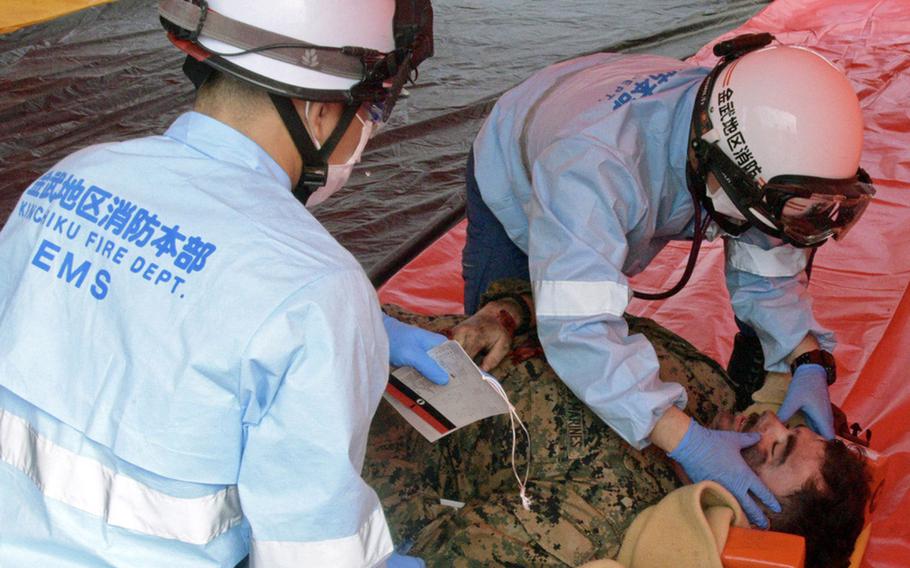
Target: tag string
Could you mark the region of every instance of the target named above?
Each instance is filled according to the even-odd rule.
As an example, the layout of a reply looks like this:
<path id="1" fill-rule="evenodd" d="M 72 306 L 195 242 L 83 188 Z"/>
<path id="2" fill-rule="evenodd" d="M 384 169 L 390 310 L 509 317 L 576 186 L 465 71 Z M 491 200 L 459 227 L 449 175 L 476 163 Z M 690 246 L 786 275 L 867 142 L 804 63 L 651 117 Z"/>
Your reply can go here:
<path id="1" fill-rule="evenodd" d="M 521 420 L 515 408 L 511 403 L 501 384 L 494 377 L 482 371 L 481 376 L 505 402 L 508 408 L 511 426 L 512 437 L 511 466 L 519 487 L 519 495 L 524 509 L 530 511 L 531 500 L 527 494 L 526 487 L 530 469 L 531 443 L 529 432 Z M 519 476 L 516 464 L 517 431 L 516 426 L 516 421 L 524 432 L 528 442 L 526 453 L 526 465 L 525 474 L 523 479 Z"/>

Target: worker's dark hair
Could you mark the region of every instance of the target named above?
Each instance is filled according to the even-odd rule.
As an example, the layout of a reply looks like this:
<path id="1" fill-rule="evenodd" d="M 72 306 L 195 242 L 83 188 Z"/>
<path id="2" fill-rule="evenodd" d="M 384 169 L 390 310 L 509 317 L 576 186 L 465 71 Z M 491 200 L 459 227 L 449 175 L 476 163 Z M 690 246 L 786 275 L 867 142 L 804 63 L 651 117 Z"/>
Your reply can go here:
<path id="1" fill-rule="evenodd" d="M 866 508 L 871 496 L 870 476 L 864 457 L 838 440 L 832 440 L 826 443 L 820 479 L 809 480 L 800 490 L 781 498 L 782 512 L 770 515 L 771 530 L 802 535 L 806 542 L 806 568 L 847 568 L 856 540 L 863 528 Z"/>
<path id="2" fill-rule="evenodd" d="M 264 103 L 268 104 L 268 99 L 264 90 L 227 74 L 212 69 L 207 77 L 197 90 L 196 99 L 197 104 L 211 104 L 219 100 L 228 100 L 239 102 L 241 107 L 250 107 L 250 111 L 256 106 Z"/>

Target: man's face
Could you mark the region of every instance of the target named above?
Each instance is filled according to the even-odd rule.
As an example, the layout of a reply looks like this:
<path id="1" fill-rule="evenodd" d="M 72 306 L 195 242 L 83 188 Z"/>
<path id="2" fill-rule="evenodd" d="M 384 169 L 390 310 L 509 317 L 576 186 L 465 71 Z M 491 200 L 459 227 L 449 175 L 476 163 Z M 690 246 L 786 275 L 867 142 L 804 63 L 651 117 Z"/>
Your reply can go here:
<path id="1" fill-rule="evenodd" d="M 742 451 L 743 458 L 770 490 L 778 497 L 786 496 L 798 490 L 808 481 L 814 479 L 820 482 L 820 471 L 824 460 L 825 440 L 806 426 L 788 427 L 780 421 L 774 413 L 766 412 L 764 414 L 734 415 L 727 413 L 720 413 L 715 421 L 715 427 L 722 430 L 734 430 L 742 432 L 756 432 L 761 434 L 761 440 L 756 444 Z"/>

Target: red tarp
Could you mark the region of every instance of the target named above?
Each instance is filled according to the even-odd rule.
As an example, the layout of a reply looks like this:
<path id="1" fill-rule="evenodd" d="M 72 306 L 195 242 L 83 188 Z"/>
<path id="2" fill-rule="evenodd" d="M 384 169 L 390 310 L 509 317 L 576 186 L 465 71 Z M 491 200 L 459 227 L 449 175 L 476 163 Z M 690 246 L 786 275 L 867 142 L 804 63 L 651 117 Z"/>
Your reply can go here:
<path id="1" fill-rule="evenodd" d="M 910 226 L 910 4 L 907 0 L 856 1 L 810 0 L 778 0 L 735 31 L 718 38 L 723 40 L 737 33 L 765 31 L 774 33 L 781 42 L 812 47 L 845 69 L 859 96 L 865 121 L 866 137 L 862 166 L 873 176 L 878 193 L 863 218 L 844 241 L 824 245 L 816 256 L 810 288 L 819 320 L 837 333 L 839 380 L 832 388 L 832 400 L 843 407 L 848 417 L 873 431 L 872 448 L 888 457 L 889 465 L 882 495 L 872 516 L 872 535 L 863 563 L 864 567 L 893 568 L 910 566 L 910 524 L 905 520 L 910 504 L 910 386 L 905 385 L 910 358 Z M 633 301 L 628 311 L 656 319 L 720 361 L 728 360 L 735 329 L 723 280 L 723 252 L 720 243 L 708 243 L 703 249 L 691 282 L 679 295 L 662 302 Z M 461 312 L 460 250 L 465 236 L 462 222 L 397 274 L 381 290 L 381 299 L 426 313 Z M 648 270 L 633 281 L 638 290 L 665 289 L 677 281 L 684 267 L 689 247 L 684 243 L 671 243 Z M 692 59 L 707 66 L 714 63 L 709 47 L 705 47 Z"/>

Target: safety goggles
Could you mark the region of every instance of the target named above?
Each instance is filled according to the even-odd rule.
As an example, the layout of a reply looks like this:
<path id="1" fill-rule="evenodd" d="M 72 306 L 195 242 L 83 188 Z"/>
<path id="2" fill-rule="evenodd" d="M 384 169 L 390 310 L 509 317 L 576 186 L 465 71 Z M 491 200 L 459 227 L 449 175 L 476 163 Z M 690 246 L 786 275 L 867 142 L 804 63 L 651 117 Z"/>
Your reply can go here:
<path id="1" fill-rule="evenodd" d="M 396 48 L 388 53 L 355 46 L 335 47 L 315 45 L 253 26 L 210 10 L 205 0 L 159 0 L 159 16 L 172 41 L 197 59 L 216 69 L 243 77 L 250 82 L 278 95 L 317 101 L 339 101 L 351 104 L 370 102 L 382 105 L 382 123 L 388 119 L 406 82 L 415 80 L 419 63 L 433 55 L 433 13 L 429 0 L 397 0 L 393 24 L 393 32 Z M 230 58 L 251 53 L 256 53 L 293 65 L 308 68 L 327 74 L 359 81 L 347 91 L 311 89 L 288 84 L 254 73 L 231 62 Z M 198 43 L 199 36 L 203 35 L 236 46 L 240 51 L 229 53 L 214 52 Z"/>
<path id="2" fill-rule="evenodd" d="M 875 192 L 868 175 L 861 167 L 853 177 L 846 179 L 826 179 L 807 176 L 777 176 L 764 185 L 765 198 L 780 224 L 782 232 L 792 241 L 803 246 L 817 246 L 829 238 L 839 239 L 846 235 L 866 209 Z"/>
<path id="3" fill-rule="evenodd" d="M 851 229 L 867 207 L 875 192 L 868 174 L 861 167 L 852 178 L 834 179 L 795 175 L 779 175 L 761 185 L 745 172 L 715 144 L 701 143 L 700 149 L 701 158 L 740 212 L 754 225 L 773 235 L 803 247 L 819 246 L 829 238 L 841 239 Z"/>
<path id="4" fill-rule="evenodd" d="M 369 139 L 374 138 L 385 124 L 384 120 L 384 107 L 380 104 L 369 102 L 363 102 L 357 110 L 355 116 L 358 121 L 365 127 L 370 129 Z"/>
<path id="5" fill-rule="evenodd" d="M 380 129 L 385 125 L 385 109 L 383 103 L 367 102 L 363 102 L 359 108 L 356 115 L 359 121 L 364 124 L 368 122 L 372 123 L 372 131 L 371 138 L 375 136 Z"/>

